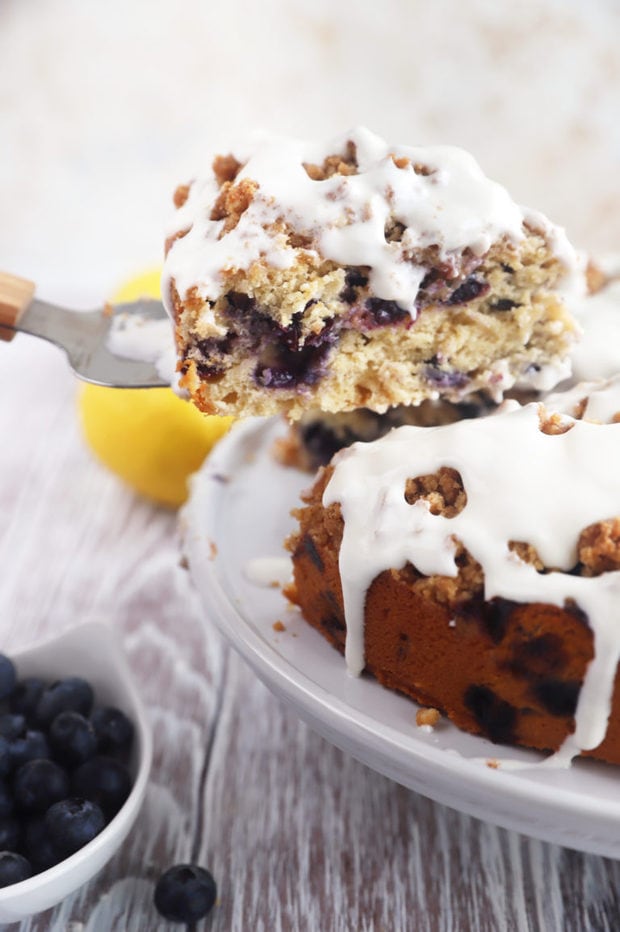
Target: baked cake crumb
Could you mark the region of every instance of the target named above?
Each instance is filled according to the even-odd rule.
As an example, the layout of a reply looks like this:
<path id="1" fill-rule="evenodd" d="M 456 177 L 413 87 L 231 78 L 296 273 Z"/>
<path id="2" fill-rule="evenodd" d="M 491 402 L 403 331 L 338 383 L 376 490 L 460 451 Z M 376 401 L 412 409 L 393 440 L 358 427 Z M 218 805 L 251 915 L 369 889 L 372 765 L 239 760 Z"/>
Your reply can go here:
<path id="1" fill-rule="evenodd" d="M 441 714 L 437 708 L 420 708 L 416 714 L 416 724 L 419 726 L 428 726 L 435 727 L 441 718 Z"/>

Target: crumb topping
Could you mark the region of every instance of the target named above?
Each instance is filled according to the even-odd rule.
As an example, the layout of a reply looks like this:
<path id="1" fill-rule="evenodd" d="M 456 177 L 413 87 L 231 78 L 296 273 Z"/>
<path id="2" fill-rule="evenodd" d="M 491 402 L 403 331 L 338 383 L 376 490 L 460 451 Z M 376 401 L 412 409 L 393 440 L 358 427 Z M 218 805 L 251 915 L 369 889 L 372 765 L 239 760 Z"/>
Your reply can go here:
<path id="1" fill-rule="evenodd" d="M 447 467 L 442 467 L 435 473 L 406 480 L 405 493 L 405 500 L 412 505 L 421 499 L 428 502 L 431 515 L 442 515 L 447 518 L 453 518 L 462 511 L 467 502 L 467 497 L 460 474 L 454 469 Z"/>
<path id="2" fill-rule="evenodd" d="M 234 155 L 229 154 L 227 155 L 217 155 L 212 164 L 213 171 L 218 184 L 221 188 L 226 183 L 232 183 L 236 178 L 243 166 L 243 163 L 236 159 Z"/>
<path id="3" fill-rule="evenodd" d="M 258 188 L 257 183 L 249 179 L 244 179 L 237 183 L 226 181 L 222 185 L 220 193 L 212 208 L 211 219 L 215 221 L 225 220 L 220 236 L 224 235 L 236 227 L 241 217 L 248 209 Z"/>
<path id="4" fill-rule="evenodd" d="M 321 165 L 304 162 L 303 166 L 309 178 L 315 181 L 323 181 L 336 175 L 348 176 L 357 174 L 358 168 L 355 143 L 351 140 L 347 140 L 343 153 L 339 154 L 331 154 L 326 157 Z"/>
<path id="5" fill-rule="evenodd" d="M 441 720 L 441 714 L 437 708 L 420 708 L 416 714 L 416 724 L 419 726 L 427 726 L 434 727 Z"/>
<path id="6" fill-rule="evenodd" d="M 533 229 L 543 238 L 565 273 L 576 264 L 574 253 L 562 233 L 539 214 L 518 207 L 501 186 L 486 178 L 473 158 L 461 149 L 444 146 L 423 148 L 392 146 L 360 127 L 327 144 L 303 143 L 292 140 L 265 138 L 245 157 L 232 153 L 214 159 L 210 176 L 192 183 L 189 196 L 180 196 L 172 236 L 182 229 L 186 235 L 171 241 L 165 268 L 164 301 L 168 301 L 172 281 L 182 299 L 194 287 L 202 300 L 217 300 L 221 293 L 223 270 L 247 269 L 259 260 L 273 269 L 291 267 L 299 250 L 309 250 L 326 260 L 348 267 L 367 267 L 370 295 L 394 303 L 415 316 L 416 299 L 428 271 L 421 253 L 434 248 L 444 261 L 457 264 L 466 250 L 479 260 L 496 243 L 503 240 L 517 246 Z"/>

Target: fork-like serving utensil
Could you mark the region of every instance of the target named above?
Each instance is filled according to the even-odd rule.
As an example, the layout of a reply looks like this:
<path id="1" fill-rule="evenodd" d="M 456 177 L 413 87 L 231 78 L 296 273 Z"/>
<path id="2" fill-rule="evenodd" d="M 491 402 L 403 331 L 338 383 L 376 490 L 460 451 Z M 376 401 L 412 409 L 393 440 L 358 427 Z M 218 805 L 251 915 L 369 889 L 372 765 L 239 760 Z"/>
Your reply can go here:
<path id="1" fill-rule="evenodd" d="M 94 311 L 74 311 L 52 305 L 34 297 L 35 285 L 26 279 L 0 272 L 0 340 L 11 340 L 17 330 L 52 342 L 65 351 L 70 365 L 78 377 L 86 381 L 102 385 L 118 387 L 158 387 L 170 384 L 158 372 L 154 363 L 117 356 L 108 348 L 107 343 L 114 320 L 120 315 L 136 315 L 148 322 L 163 319 L 167 316 L 161 301 L 147 299 L 134 302 L 106 306 Z"/>

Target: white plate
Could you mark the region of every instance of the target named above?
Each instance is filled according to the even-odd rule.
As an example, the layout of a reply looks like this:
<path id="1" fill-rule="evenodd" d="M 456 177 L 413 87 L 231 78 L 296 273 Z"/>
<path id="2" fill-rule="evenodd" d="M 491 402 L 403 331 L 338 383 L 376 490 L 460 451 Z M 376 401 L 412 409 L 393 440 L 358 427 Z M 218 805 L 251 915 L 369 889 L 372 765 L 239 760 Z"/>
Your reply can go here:
<path id="1" fill-rule="evenodd" d="M 222 632 L 275 694 L 289 703 L 319 733 L 372 768 L 437 801 L 496 824 L 577 849 L 620 858 L 620 769 L 599 763 L 579 761 L 566 771 L 538 766 L 543 757 L 533 752 L 499 747 L 482 738 L 466 735 L 445 721 L 429 735 L 415 725 L 416 704 L 385 689 L 369 677 L 354 679 L 346 674 L 343 658 L 289 606 L 279 589 L 257 587 L 244 574 L 251 559 L 284 555 L 282 542 L 295 525 L 289 511 L 299 502 L 299 492 L 311 484 L 311 476 L 279 466 L 270 454 L 275 438 L 284 430 L 278 421 L 250 420 L 233 428 L 194 478 L 191 498 L 183 514 L 185 548 L 206 615 L 217 623 Z M 532 765 L 520 770 L 490 769 L 485 762 L 489 758 L 506 758 Z M 272 625 L 280 619 L 287 629 L 279 634 Z"/>

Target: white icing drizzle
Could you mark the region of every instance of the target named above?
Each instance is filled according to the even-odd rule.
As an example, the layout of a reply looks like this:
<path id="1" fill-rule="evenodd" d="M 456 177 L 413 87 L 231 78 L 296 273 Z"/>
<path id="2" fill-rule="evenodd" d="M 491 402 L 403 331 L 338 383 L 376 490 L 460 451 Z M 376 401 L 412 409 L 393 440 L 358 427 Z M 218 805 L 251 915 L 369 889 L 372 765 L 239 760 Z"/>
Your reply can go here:
<path id="1" fill-rule="evenodd" d="M 112 354 L 121 357 L 153 364 L 162 380 L 174 387 L 178 385 L 179 376 L 176 370 L 176 350 L 173 331 L 168 318 L 154 320 L 135 313 L 119 313 L 113 318 L 106 341 L 106 347 Z"/>
<path id="2" fill-rule="evenodd" d="M 260 557 L 249 560 L 244 567 L 244 574 L 251 583 L 261 587 L 283 586 L 290 582 L 292 575 L 292 563 L 290 557 Z"/>
<path id="3" fill-rule="evenodd" d="M 574 416 L 583 401 L 587 399 L 582 417 L 587 420 L 600 423 L 610 423 L 620 412 L 620 375 L 616 375 L 614 378 L 580 383 L 563 392 L 554 393 L 546 397 L 544 403 L 547 409 L 559 413 Z"/>
<path id="4" fill-rule="evenodd" d="M 611 282 L 595 294 L 581 299 L 577 298 L 569 302 L 569 308 L 583 329 L 583 336 L 572 352 L 573 376 L 580 381 L 602 378 L 607 378 L 620 372 L 620 279 Z"/>
<path id="5" fill-rule="evenodd" d="M 483 255 L 495 241 L 505 236 L 515 244 L 524 238 L 523 222 L 543 231 L 557 248 L 558 258 L 566 265 L 566 282 L 580 264 L 563 232 L 538 213 L 520 208 L 501 185 L 487 178 L 469 152 L 450 146 L 417 147 L 391 146 L 365 128 L 357 128 L 342 136 L 321 144 L 267 136 L 256 142 L 249 153 L 234 153 L 244 166 L 236 181 L 246 178 L 256 181 L 259 189 L 235 228 L 223 234 L 224 222 L 209 219 L 219 192 L 214 173 L 191 184 L 187 200 L 174 215 L 172 232 L 189 231 L 172 245 L 165 264 L 162 293 L 170 311 L 170 282 L 173 278 L 182 298 L 194 287 L 202 300 L 215 300 L 222 292 L 222 270 L 246 269 L 259 258 L 274 266 L 285 268 L 293 262 L 294 250 L 269 226 L 282 217 L 291 228 L 312 238 L 313 251 L 342 265 L 369 266 L 371 291 L 378 297 L 396 302 L 415 316 L 415 300 L 426 270 L 406 258 L 415 249 L 436 245 L 445 259 L 468 248 L 476 255 Z M 347 140 L 355 143 L 359 173 L 348 176 L 338 174 L 320 181 L 310 179 L 302 163 L 321 164 L 328 155 L 345 152 Z M 384 225 L 389 217 L 407 227 L 401 242 L 386 242 Z M 413 164 L 427 165 L 431 174 L 415 174 Z M 204 309 L 205 323 L 215 324 L 210 308 Z M 397 167 L 393 158 L 410 160 L 406 167 Z"/>
<path id="6" fill-rule="evenodd" d="M 405 426 L 370 444 L 357 444 L 339 454 L 322 504 L 341 503 L 344 531 L 339 557 L 347 630 L 345 659 L 350 673 L 358 675 L 364 667 L 364 615 L 366 591 L 373 579 L 384 570 L 402 568 L 409 560 L 422 574 L 456 576 L 454 537 L 458 538 L 483 568 L 486 600 L 497 596 L 521 602 L 539 602 L 561 606 L 570 598 L 586 613 L 593 633 L 595 652 L 581 688 L 576 714 L 576 728 L 555 759 L 562 765 L 581 750 L 597 747 L 605 736 L 615 674 L 620 654 L 620 628 L 616 622 L 620 597 L 620 571 L 589 578 L 568 575 L 577 560 L 577 542 L 582 529 L 593 523 L 620 515 L 620 485 L 611 466 L 620 457 L 620 425 L 568 420 L 573 426 L 564 434 L 548 436 L 539 430 L 539 405 L 508 406 L 497 416 L 432 428 Z M 467 505 L 454 519 L 432 514 L 424 500 L 408 505 L 403 494 L 407 478 L 436 472 L 442 465 L 459 470 L 467 495 Z M 508 549 L 509 541 L 527 541 L 535 547 L 545 565 L 559 570 L 542 575 Z"/>

